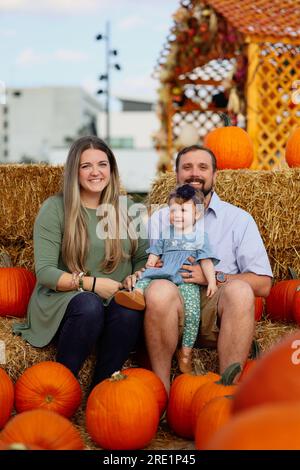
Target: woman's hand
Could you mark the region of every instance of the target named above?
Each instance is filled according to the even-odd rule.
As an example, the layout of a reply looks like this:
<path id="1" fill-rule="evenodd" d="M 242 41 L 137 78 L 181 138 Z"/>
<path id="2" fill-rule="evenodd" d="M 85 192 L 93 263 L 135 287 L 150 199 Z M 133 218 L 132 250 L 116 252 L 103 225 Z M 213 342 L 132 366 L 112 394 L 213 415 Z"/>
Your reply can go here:
<path id="1" fill-rule="evenodd" d="M 122 283 L 119 282 L 111 279 L 105 278 L 98 278 L 97 277 L 94 291 L 103 299 L 107 299 L 114 295 L 118 290 L 122 288 Z"/>

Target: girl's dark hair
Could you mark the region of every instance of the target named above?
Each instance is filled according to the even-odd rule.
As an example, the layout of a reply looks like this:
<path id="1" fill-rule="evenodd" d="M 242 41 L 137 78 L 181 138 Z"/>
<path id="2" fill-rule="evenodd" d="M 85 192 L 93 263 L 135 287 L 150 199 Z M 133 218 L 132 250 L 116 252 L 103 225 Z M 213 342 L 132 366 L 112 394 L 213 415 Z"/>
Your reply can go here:
<path id="1" fill-rule="evenodd" d="M 188 184 L 183 184 L 176 187 L 175 190 L 170 193 L 168 201 L 169 201 L 173 199 L 177 202 L 181 204 L 191 200 L 193 201 L 195 205 L 202 204 L 204 203 L 204 195 L 202 191 L 198 189 L 196 189 L 190 185 Z"/>

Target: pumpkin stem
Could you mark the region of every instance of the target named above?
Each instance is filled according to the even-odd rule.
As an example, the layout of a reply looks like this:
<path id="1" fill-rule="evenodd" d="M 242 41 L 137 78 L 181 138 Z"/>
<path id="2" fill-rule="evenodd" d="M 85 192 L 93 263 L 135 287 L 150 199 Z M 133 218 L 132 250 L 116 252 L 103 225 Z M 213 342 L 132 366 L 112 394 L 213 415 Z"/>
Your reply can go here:
<path id="1" fill-rule="evenodd" d="M 259 345 L 257 341 L 257 340 L 254 339 L 252 342 L 250 354 L 250 358 L 253 359 L 258 359 L 256 358 L 260 357 L 261 350 Z"/>
<path id="2" fill-rule="evenodd" d="M 53 402 L 53 396 L 49 394 L 48 393 L 45 397 L 45 402 L 48 404 Z"/>
<path id="3" fill-rule="evenodd" d="M 233 383 L 233 381 L 237 374 L 242 371 L 240 363 L 234 363 L 229 366 L 228 367 L 221 376 L 221 379 L 215 383 L 226 386 L 234 384 Z"/>
<path id="4" fill-rule="evenodd" d="M 109 380 L 115 382 L 113 381 L 118 381 L 123 380 L 128 378 L 128 376 L 124 374 L 121 373 L 121 371 L 117 371 L 113 373 L 109 379 Z"/>
<path id="5" fill-rule="evenodd" d="M 299 277 L 297 273 L 293 268 L 289 267 L 288 266 L 288 270 L 291 277 L 291 279 L 299 279 Z"/>
<path id="6" fill-rule="evenodd" d="M 9 450 L 28 450 L 28 449 L 24 443 L 20 443 L 17 442 L 9 444 Z"/>
<path id="7" fill-rule="evenodd" d="M 220 117 L 223 121 L 224 123 L 224 127 L 228 127 L 232 125 L 230 118 L 226 113 L 218 113 Z"/>

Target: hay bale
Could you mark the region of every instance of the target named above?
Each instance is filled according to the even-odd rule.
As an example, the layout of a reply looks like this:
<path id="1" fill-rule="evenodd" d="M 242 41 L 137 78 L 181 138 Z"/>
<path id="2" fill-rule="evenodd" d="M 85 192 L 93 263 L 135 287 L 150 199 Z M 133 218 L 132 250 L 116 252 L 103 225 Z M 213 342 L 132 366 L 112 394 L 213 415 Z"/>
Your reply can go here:
<path id="1" fill-rule="evenodd" d="M 0 225 L 0 242 L 5 243 L 9 242 L 13 244 L 19 241 L 26 241 L 32 239 L 33 224 L 37 213 L 42 202 L 48 197 L 58 192 L 61 186 L 63 170 L 63 166 L 51 166 L 39 164 L 33 165 L 16 164 L 12 165 L 0 165 L 0 212 L 3 218 Z"/>
<path id="2" fill-rule="evenodd" d="M 269 255 L 275 280 L 289 278 L 288 266 L 292 267 L 300 274 L 300 242 L 299 219 L 300 191 L 300 168 L 269 171 L 237 170 L 223 170 L 218 172 L 216 187 L 216 191 L 221 198 L 249 212 L 256 221 Z M 163 204 L 167 202 L 168 194 L 176 184 L 176 178 L 174 173 L 170 172 L 155 181 L 147 201 L 148 204 Z"/>
<path id="3" fill-rule="evenodd" d="M 42 348 L 38 348 L 34 347 L 12 332 L 12 324 L 16 321 L 20 323 L 25 320 L 19 318 L 5 317 L 0 317 L 0 341 L 3 341 L 5 346 L 5 363 L 1 365 L 6 371 L 14 382 L 18 379 L 21 374 L 29 367 L 40 362 L 55 360 L 55 347 L 51 344 Z M 92 370 L 95 360 L 92 356 L 87 359 L 79 375 L 79 381 L 83 390 L 87 393 L 91 378 Z"/>

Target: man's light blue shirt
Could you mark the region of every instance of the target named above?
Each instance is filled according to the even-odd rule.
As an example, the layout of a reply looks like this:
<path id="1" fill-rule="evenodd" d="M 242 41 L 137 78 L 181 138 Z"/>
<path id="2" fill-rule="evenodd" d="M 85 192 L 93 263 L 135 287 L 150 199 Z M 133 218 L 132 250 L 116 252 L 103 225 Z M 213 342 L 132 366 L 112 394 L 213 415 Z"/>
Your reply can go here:
<path id="1" fill-rule="evenodd" d="M 197 229 L 206 232 L 213 253 L 220 261 L 215 267 L 217 271 L 222 271 L 228 274 L 233 274 L 251 272 L 260 275 L 266 275 L 272 277 L 272 272 L 268 256 L 257 226 L 253 218 L 249 213 L 238 207 L 221 200 L 216 193 L 213 193 L 209 206 L 205 211 L 204 217 L 197 222 Z M 149 221 L 149 236 L 151 243 L 160 237 L 160 234 L 165 231 L 170 224 L 169 219 L 169 208 L 168 206 L 154 212 Z"/>

